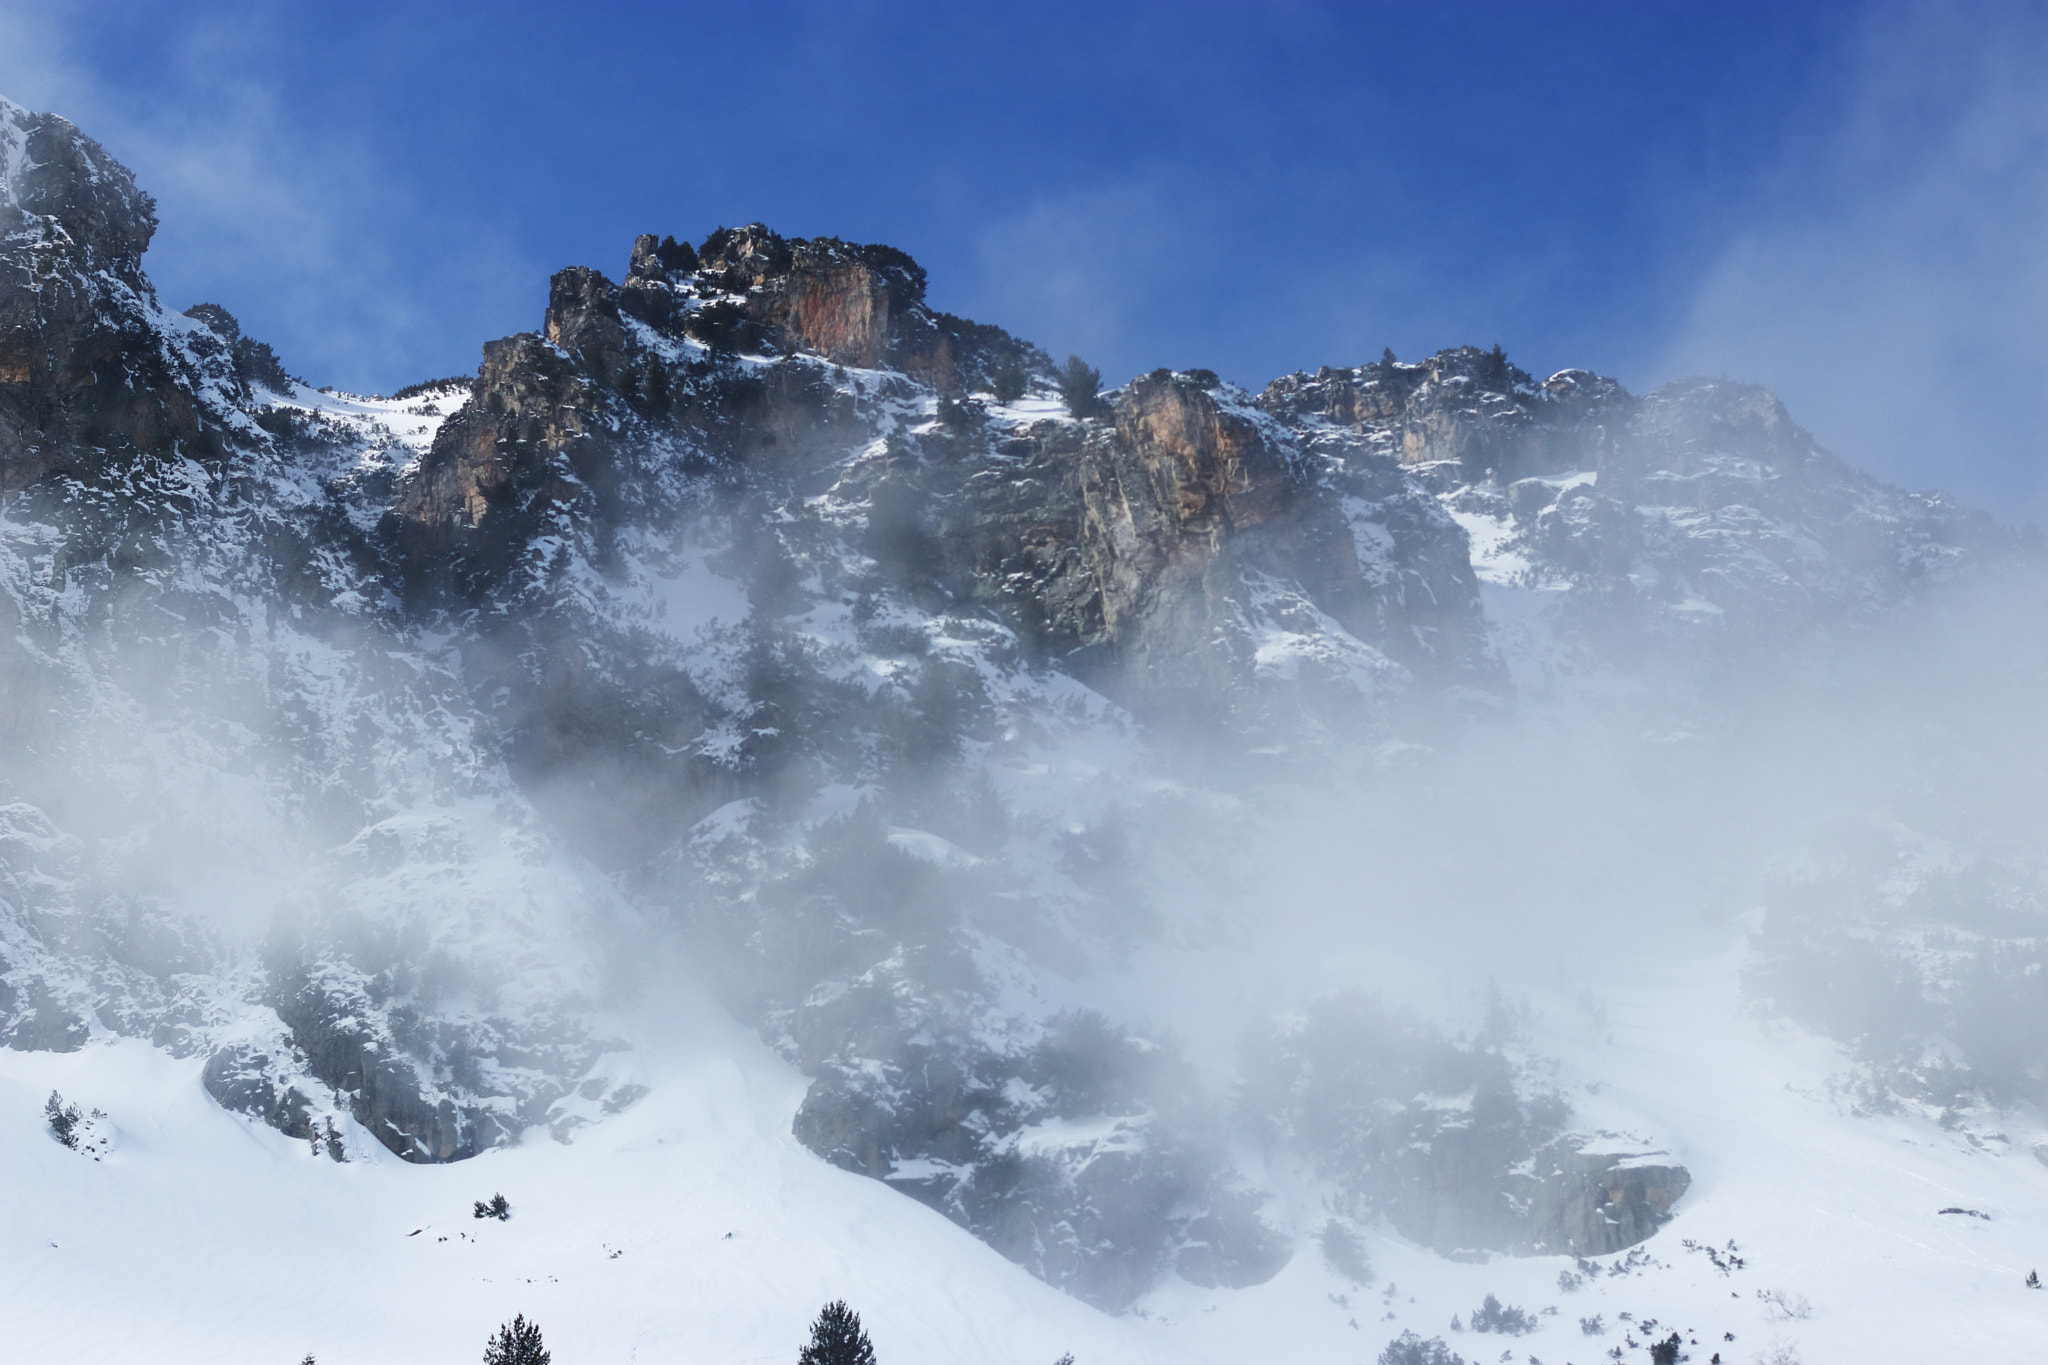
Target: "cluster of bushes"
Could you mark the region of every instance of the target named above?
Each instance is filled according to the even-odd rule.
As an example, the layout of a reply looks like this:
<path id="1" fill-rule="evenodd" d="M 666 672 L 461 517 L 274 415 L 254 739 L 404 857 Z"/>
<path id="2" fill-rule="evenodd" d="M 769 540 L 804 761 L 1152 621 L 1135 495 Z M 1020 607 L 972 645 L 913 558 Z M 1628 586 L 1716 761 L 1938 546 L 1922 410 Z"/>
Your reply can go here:
<path id="1" fill-rule="evenodd" d="M 1481 1306 L 1473 1310 L 1469 1319 L 1470 1330 L 1479 1333 L 1499 1333 L 1507 1335 L 1522 1335 L 1536 1331 L 1540 1325 L 1536 1316 L 1518 1307 L 1502 1304 L 1494 1294 L 1488 1293 L 1484 1298 Z M 1458 1328 L 1454 1317 L 1453 1328 Z"/>
<path id="2" fill-rule="evenodd" d="M 58 1092 L 53 1089 L 45 1105 L 45 1117 L 52 1134 L 60 1144 L 74 1151 L 79 1150 L 82 1130 L 87 1122 L 87 1115 L 75 1104 L 67 1104 Z M 92 1114 L 93 1118 L 103 1117 L 96 1108 Z"/>
<path id="3" fill-rule="evenodd" d="M 427 380 L 406 385 L 394 391 L 390 396 L 391 401 L 403 401 L 445 388 L 456 387 L 469 388 L 475 382 L 475 375 L 463 374 Z"/>
<path id="4" fill-rule="evenodd" d="M 690 312 L 684 322 L 684 331 L 719 355 L 758 351 L 767 340 L 769 331 L 762 323 L 750 317 L 742 304 L 730 299 L 719 299 L 703 305 Z"/>

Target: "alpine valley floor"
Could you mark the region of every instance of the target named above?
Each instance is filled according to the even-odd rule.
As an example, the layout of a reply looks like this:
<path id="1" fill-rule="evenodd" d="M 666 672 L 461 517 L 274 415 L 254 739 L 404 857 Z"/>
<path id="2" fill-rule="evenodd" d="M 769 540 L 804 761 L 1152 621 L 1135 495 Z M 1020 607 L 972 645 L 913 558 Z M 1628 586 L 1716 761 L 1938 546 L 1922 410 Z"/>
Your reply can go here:
<path id="1" fill-rule="evenodd" d="M 1453 1263 L 1386 1235 L 1369 1239 L 1377 1282 L 1358 1287 L 1304 1253 L 1264 1286 L 1220 1292 L 1169 1279 L 1125 1315 L 1107 1316 L 1037 1281 L 933 1211 L 810 1155 L 789 1134 L 804 1079 L 717 1011 L 679 1003 L 633 1022 L 637 1036 L 667 1040 L 635 1055 L 646 1098 L 566 1145 L 540 1139 L 453 1165 L 412 1165 L 382 1153 L 340 1164 L 210 1101 L 197 1064 L 120 1039 L 67 1054 L 0 1051 L 0 1158 L 7 1170 L 0 1261 L 12 1353 L 25 1360 L 292 1361 L 309 1352 L 324 1365 L 458 1361 L 473 1358 L 494 1325 L 520 1312 L 541 1323 L 558 1362 L 788 1361 L 819 1302 L 842 1296 L 863 1313 L 883 1362 L 1122 1362 L 1367 1361 L 1403 1330 L 1443 1337 L 1466 1359 L 1591 1363 L 1680 1329 L 1692 1360 L 1829 1362 L 2022 1360 L 2048 1338 L 2048 1293 L 2022 1287 L 2029 1268 L 2048 1262 L 2048 1170 L 2027 1151 L 2029 1132 L 1978 1145 L 1923 1120 L 1848 1115 L 1827 1084 L 1845 1063 L 1836 1045 L 1750 1017 L 1733 991 L 1734 961 L 1722 958 L 1609 995 L 1603 1037 L 1560 999 L 1541 1009 L 1540 1043 L 1642 1118 L 1681 1134 L 1695 1183 L 1664 1232 L 1573 1292 L 1559 1292 L 1568 1257 Z M 109 1115 L 112 1148 L 97 1162 L 56 1144 L 39 1116 L 49 1090 Z M 1539 1330 L 1517 1337 L 1449 1331 L 1490 1293 L 1537 1316 Z M 1268 1210 L 1292 1232 L 1311 1231 L 1321 1215 L 1305 1185 Z M 508 1223 L 474 1219 L 470 1202 L 502 1190 L 513 1203 Z M 1732 1240 L 1743 1267 L 1723 1273 L 1685 1244 L 1722 1249 Z"/>

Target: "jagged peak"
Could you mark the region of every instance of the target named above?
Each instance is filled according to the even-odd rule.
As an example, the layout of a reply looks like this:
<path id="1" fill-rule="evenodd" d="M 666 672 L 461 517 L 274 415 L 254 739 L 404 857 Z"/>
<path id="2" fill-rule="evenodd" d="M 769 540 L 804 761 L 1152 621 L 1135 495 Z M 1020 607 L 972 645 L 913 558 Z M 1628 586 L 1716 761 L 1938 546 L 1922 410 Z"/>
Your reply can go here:
<path id="1" fill-rule="evenodd" d="M 138 187 L 131 171 L 63 116 L 34 112 L 0 96 L 0 234 L 12 236 L 22 232 L 33 218 L 42 220 L 42 236 L 58 231 L 84 250 L 92 267 L 113 269 L 130 278 L 139 276 L 140 262 L 157 226 L 154 199 Z"/>
<path id="2" fill-rule="evenodd" d="M 237 319 L 224 307 L 211 303 L 199 303 L 185 310 L 184 316 L 198 322 L 216 336 L 227 349 L 239 378 L 247 385 L 261 384 L 277 393 L 289 393 L 294 384 L 271 346 L 244 334 Z"/>
<path id="3" fill-rule="evenodd" d="M 1694 375 L 1667 383 L 1645 398 L 1645 428 L 1676 449 L 1699 451 L 1718 449 L 1740 450 L 1758 457 L 1798 464 L 1820 459 L 1849 477 L 1866 478 L 1827 453 L 1809 432 L 1797 424 L 1777 393 L 1759 384 Z"/>
<path id="4" fill-rule="evenodd" d="M 900 310 L 923 303 L 927 280 L 926 270 L 907 253 L 886 244 L 858 244 L 831 237 L 784 238 L 759 222 L 736 228 L 717 228 L 696 251 L 702 273 L 723 275 L 732 284 L 757 289 L 793 276 L 854 266 L 872 271 L 889 289 L 892 306 Z"/>
<path id="5" fill-rule="evenodd" d="M 1467 387 L 1509 395 L 1534 396 L 1542 392 L 1529 373 L 1512 363 L 1498 344 L 1489 349 L 1468 344 L 1439 350 L 1417 362 L 1401 362 L 1388 347 L 1379 360 L 1348 367 L 1319 366 L 1315 372 L 1297 371 L 1269 383 L 1269 393 L 1310 392 L 1320 386 L 1342 384 L 1381 392 L 1401 400 L 1426 388 Z M 1589 371 L 1567 371 L 1562 373 L 1600 378 Z"/>

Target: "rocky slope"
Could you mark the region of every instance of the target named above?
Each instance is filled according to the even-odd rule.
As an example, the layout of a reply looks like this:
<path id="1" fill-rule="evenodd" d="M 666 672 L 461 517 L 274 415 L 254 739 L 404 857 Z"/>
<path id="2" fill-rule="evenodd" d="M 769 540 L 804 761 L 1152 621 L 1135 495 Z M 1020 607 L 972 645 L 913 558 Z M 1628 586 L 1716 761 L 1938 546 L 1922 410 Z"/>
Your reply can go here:
<path id="1" fill-rule="evenodd" d="M 454 1161 L 542 1126 L 559 1139 L 633 1101 L 602 1006 L 677 951 L 814 1082 L 795 1132 L 817 1154 L 923 1199 L 1052 1282 L 1118 1307 L 1169 1271 L 1206 1285 L 1260 1280 L 1290 1254 L 1239 1154 L 1254 1139 L 1299 1153 L 1347 1220 L 1382 1218 L 1437 1250 L 1608 1253 L 1651 1234 L 1688 1183 L 1682 1166 L 1590 1137 L 1502 1031 L 1462 1042 L 1337 1001 L 1262 1035 L 1271 1094 L 1252 1122 L 1227 1118 L 1171 1043 L 1089 1007 L 1086 982 L 1134 948 L 1195 934 L 1261 817 L 1237 792 L 1243 765 L 1315 782 L 1392 740 L 1528 705 L 1578 678 L 1708 669 L 1818 631 L 1851 631 L 2009 546 L 1944 500 L 1885 488 L 1822 451 L 1762 389 L 1696 380 L 1641 398 L 1582 370 L 1535 382 L 1495 350 L 1286 376 L 1254 396 L 1200 371 L 1141 375 L 1073 416 L 1042 350 L 927 305 L 923 270 L 894 249 L 723 228 L 698 246 L 642 236 L 619 282 L 581 266 L 556 275 L 540 330 L 488 343 L 473 382 L 374 400 L 307 388 L 217 306 L 165 311 L 141 270 L 154 213 L 128 173 L 64 120 L 0 107 L 0 1026 L 10 1047 L 63 1049 L 120 1033 L 206 1060 L 209 1092 L 338 1159 L 371 1139 L 414 1161 Z M 1349 1076 L 1337 1057 L 1405 1057 L 1400 1069 Z"/>

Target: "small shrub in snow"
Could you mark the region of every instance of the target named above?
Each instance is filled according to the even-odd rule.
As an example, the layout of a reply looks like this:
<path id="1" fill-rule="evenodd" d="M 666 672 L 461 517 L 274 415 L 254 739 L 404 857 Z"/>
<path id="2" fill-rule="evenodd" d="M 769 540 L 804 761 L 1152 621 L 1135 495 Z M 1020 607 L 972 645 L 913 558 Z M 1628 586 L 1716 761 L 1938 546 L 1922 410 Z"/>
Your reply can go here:
<path id="1" fill-rule="evenodd" d="M 1535 1331 L 1539 1325 L 1535 1316 L 1517 1307 L 1502 1305 L 1495 1295 L 1488 1293 L 1482 1304 L 1470 1317 L 1470 1329 L 1476 1332 L 1496 1332 L 1511 1335 L 1519 1335 Z"/>
<path id="2" fill-rule="evenodd" d="M 2044 1287 L 2036 1269 L 2030 1271 L 2025 1283 L 2028 1288 L 2039 1289 Z"/>
<path id="3" fill-rule="evenodd" d="M 1682 1343 L 1681 1336 L 1674 1331 L 1670 1336 L 1651 1345 L 1650 1350 L 1652 1365 L 1678 1365 Z"/>
<path id="4" fill-rule="evenodd" d="M 84 1119 L 84 1113 L 74 1104 L 67 1106 L 58 1092 L 53 1089 L 46 1103 L 44 1112 L 49 1126 L 56 1139 L 63 1145 L 73 1150 L 78 1148 L 78 1128 Z"/>
<path id="5" fill-rule="evenodd" d="M 1582 1334 L 1589 1336 L 1603 1335 L 1606 1329 L 1603 1315 L 1596 1314 L 1590 1317 L 1583 1317 L 1579 1319 L 1579 1326 Z"/>
<path id="6" fill-rule="evenodd" d="M 1784 1290 L 1757 1290 L 1757 1296 L 1763 1303 L 1767 1319 L 1776 1322 L 1802 1320 L 1812 1317 L 1813 1308 L 1804 1296 L 1786 1294 Z"/>
<path id="7" fill-rule="evenodd" d="M 1690 1238 L 1680 1243 L 1687 1252 L 1703 1252 L 1716 1270 L 1727 1276 L 1747 1265 L 1745 1259 L 1739 1255 L 1736 1243 L 1731 1239 L 1724 1249 L 1698 1243 Z"/>
<path id="8" fill-rule="evenodd" d="M 544 1347 L 541 1332 L 537 1325 L 528 1323 L 521 1313 L 510 1324 L 504 1324 L 487 1345 L 484 1355 L 484 1365 L 550 1365 L 551 1353 Z"/>
<path id="9" fill-rule="evenodd" d="M 1452 1352 L 1441 1338 L 1420 1339 L 1411 1331 L 1405 1331 L 1381 1352 L 1375 1365 L 1467 1365 L 1462 1357 Z"/>
<path id="10" fill-rule="evenodd" d="M 499 1221 L 509 1221 L 510 1212 L 509 1203 L 501 1193 L 495 1193 L 489 1201 L 475 1201 L 473 1205 L 473 1217 L 477 1219 L 495 1219 Z"/>
<path id="11" fill-rule="evenodd" d="M 862 1328 L 858 1314 L 852 1311 L 844 1301 L 835 1301 L 824 1306 L 811 1328 L 811 1340 L 800 1352 L 797 1365 L 874 1365 L 875 1357 L 871 1341 Z"/>
<path id="12" fill-rule="evenodd" d="M 97 1122 L 107 1117 L 103 1111 L 94 1108 L 89 1115 L 74 1104 L 66 1104 L 59 1093 L 53 1090 L 45 1104 L 44 1113 L 53 1137 L 68 1149 L 91 1156 L 97 1161 L 110 1145 L 107 1135 L 97 1128 Z"/>
<path id="13" fill-rule="evenodd" d="M 1584 1277 L 1569 1270 L 1560 1270 L 1558 1277 L 1557 1285 L 1560 1292 L 1567 1293 L 1575 1292 L 1584 1285 Z"/>

